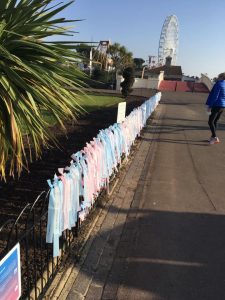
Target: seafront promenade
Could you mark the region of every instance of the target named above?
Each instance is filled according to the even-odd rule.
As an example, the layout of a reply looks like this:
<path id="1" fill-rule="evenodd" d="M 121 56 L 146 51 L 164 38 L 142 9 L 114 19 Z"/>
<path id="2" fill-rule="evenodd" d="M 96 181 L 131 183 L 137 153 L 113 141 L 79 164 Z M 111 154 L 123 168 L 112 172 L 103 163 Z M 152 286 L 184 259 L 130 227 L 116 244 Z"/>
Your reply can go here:
<path id="1" fill-rule="evenodd" d="M 207 94 L 193 93 L 175 93 L 163 92 L 161 101 L 154 114 L 143 131 L 134 155 L 121 172 L 118 184 L 109 200 L 103 207 L 93 222 L 92 229 L 83 251 L 79 262 L 75 262 L 72 256 L 66 269 L 56 278 L 45 299 L 62 299 L 72 300 L 76 299 L 95 300 L 99 299 L 160 300 L 220 300 L 225 299 L 225 240 L 224 236 L 225 228 L 225 114 L 221 119 L 218 132 L 221 143 L 217 145 L 209 145 L 207 141 L 210 135 L 204 104 Z"/>

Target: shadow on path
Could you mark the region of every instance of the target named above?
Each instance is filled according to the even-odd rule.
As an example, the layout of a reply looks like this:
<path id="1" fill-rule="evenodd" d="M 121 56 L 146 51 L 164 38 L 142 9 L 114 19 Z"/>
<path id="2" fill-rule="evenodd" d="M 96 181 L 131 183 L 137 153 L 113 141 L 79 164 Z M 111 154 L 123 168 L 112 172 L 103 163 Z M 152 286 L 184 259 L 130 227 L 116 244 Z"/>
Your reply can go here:
<path id="1" fill-rule="evenodd" d="M 155 141 L 160 143 L 164 143 L 181 144 L 189 144 L 199 146 L 208 147 L 209 145 L 208 139 L 207 141 L 206 139 L 200 140 L 188 140 L 184 139 L 186 140 L 176 139 L 162 139 L 164 138 L 153 139 L 143 138 L 144 141 Z"/>
<path id="2" fill-rule="evenodd" d="M 225 217 L 217 215 L 189 213 L 181 213 L 161 211 L 148 211 L 136 222 L 131 225 L 137 227 L 133 247 L 130 254 L 126 276 L 124 282 L 126 286 L 140 290 L 148 291 L 151 295 L 156 294 L 162 299 L 184 300 L 197 299 L 195 300 L 218 299 L 225 299 L 225 241 L 223 237 L 225 226 Z"/>
<path id="3" fill-rule="evenodd" d="M 88 256 L 82 271 L 87 277 L 91 278 L 101 286 L 105 285 L 101 297 L 92 298 L 93 299 L 127 299 L 198 300 L 220 300 L 225 299 L 225 241 L 224 237 L 225 221 L 225 215 L 149 210 L 134 210 L 120 210 L 120 214 L 128 214 L 127 221 L 124 228 L 120 226 L 116 227 L 111 231 L 102 232 L 96 236 L 92 249 L 103 253 L 99 261 L 98 266 L 95 270 L 92 252 L 92 261 Z M 92 286 L 89 291 L 87 299 L 91 299 L 90 295 L 96 295 L 96 286 Z M 119 209 L 111 206 L 110 213 L 117 214 Z M 122 233 L 119 243 L 117 243 L 117 238 Z M 104 248 L 98 247 L 103 245 L 105 239 Z M 78 282 L 74 284 L 78 289 Z"/>

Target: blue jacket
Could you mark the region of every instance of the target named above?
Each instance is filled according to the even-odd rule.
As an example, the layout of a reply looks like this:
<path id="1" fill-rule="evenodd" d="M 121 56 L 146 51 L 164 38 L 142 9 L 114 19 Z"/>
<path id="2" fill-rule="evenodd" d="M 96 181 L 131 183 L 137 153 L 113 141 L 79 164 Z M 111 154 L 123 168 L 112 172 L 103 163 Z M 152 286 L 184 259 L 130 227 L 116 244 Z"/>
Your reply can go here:
<path id="1" fill-rule="evenodd" d="M 206 106 L 207 104 L 210 108 L 215 107 L 225 107 L 225 80 L 220 80 L 216 82 L 211 91 L 206 102 Z"/>

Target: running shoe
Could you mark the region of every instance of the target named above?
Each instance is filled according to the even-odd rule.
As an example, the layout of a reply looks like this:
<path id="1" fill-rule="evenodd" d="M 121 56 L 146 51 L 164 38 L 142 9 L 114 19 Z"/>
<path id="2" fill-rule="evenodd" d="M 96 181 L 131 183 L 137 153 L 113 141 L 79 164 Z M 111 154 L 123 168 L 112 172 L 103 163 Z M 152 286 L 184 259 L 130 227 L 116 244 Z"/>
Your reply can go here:
<path id="1" fill-rule="evenodd" d="M 209 142 L 210 145 L 214 144 L 218 144 L 220 141 L 218 137 L 213 137 L 215 138 L 211 138 Z"/>

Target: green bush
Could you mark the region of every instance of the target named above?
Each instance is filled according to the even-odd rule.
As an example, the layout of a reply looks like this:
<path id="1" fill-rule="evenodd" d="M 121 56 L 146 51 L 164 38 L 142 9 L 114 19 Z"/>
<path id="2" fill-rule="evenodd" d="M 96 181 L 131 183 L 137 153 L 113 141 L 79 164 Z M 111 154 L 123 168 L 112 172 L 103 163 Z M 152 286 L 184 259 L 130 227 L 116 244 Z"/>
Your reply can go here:
<path id="1" fill-rule="evenodd" d="M 133 91 L 132 87 L 134 83 L 135 78 L 134 77 L 134 69 L 131 67 L 126 67 L 123 71 L 122 75 L 124 79 L 124 80 L 120 85 L 122 88 L 121 92 L 122 94 L 125 98 Z"/>

